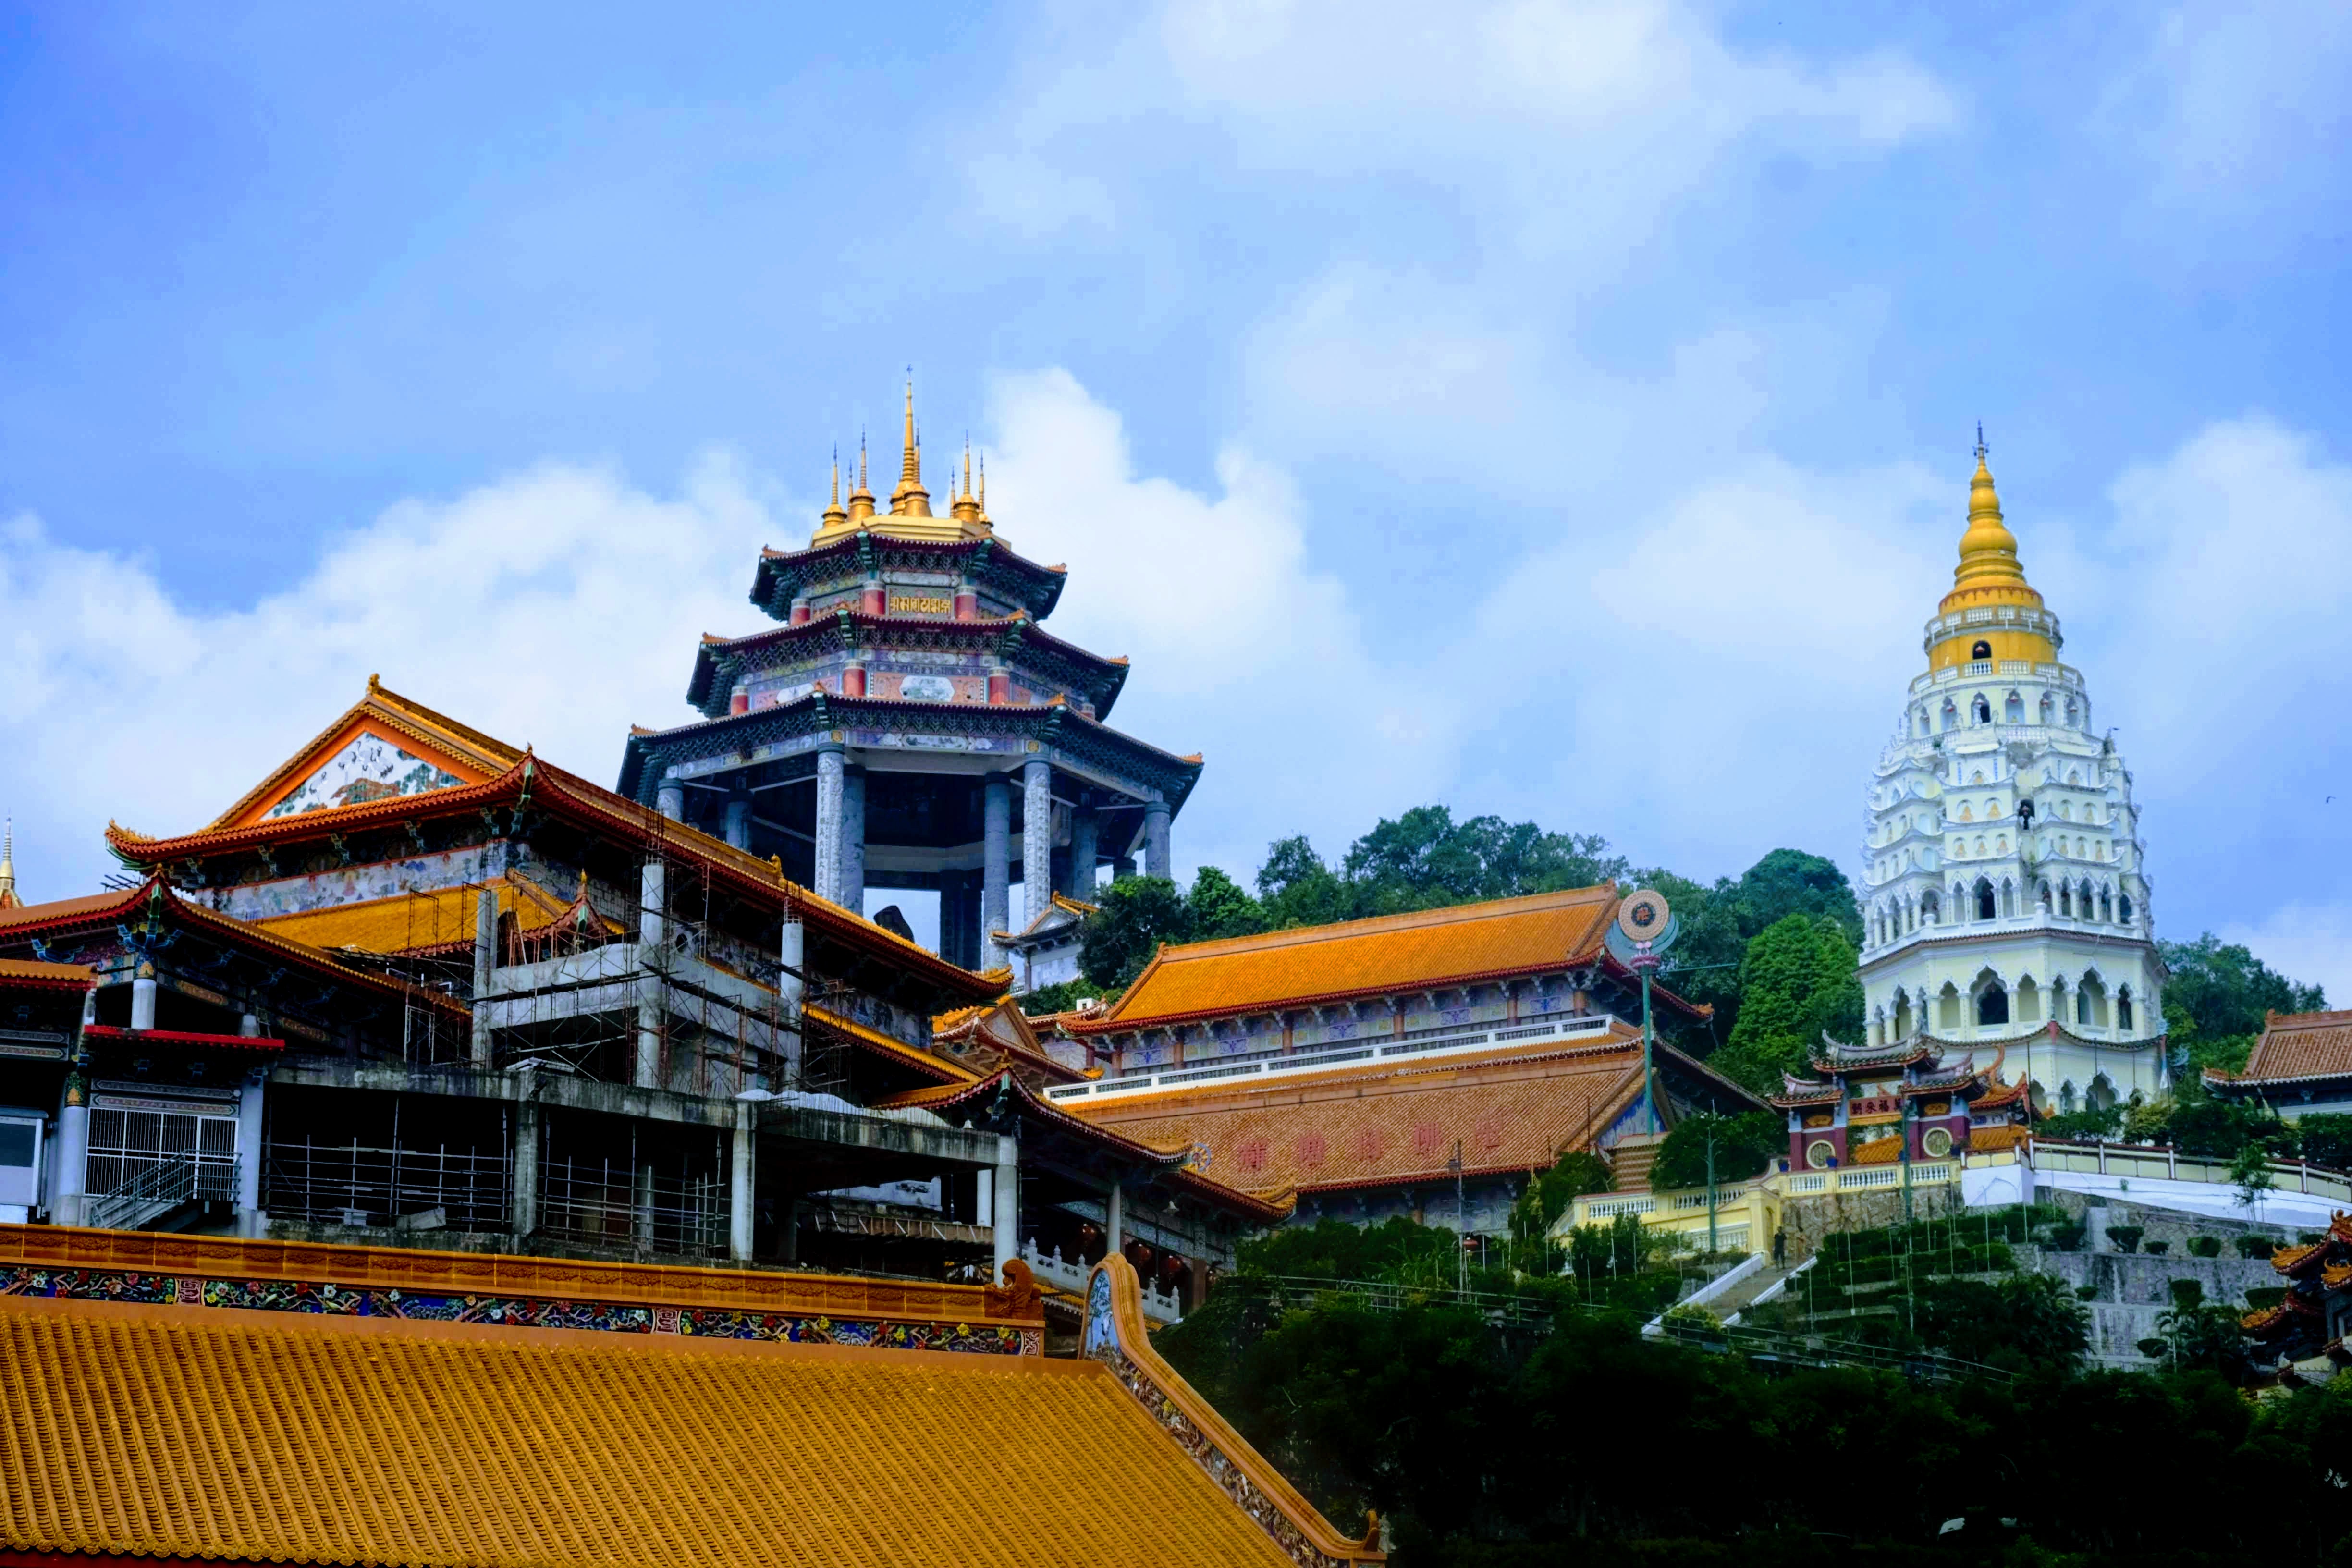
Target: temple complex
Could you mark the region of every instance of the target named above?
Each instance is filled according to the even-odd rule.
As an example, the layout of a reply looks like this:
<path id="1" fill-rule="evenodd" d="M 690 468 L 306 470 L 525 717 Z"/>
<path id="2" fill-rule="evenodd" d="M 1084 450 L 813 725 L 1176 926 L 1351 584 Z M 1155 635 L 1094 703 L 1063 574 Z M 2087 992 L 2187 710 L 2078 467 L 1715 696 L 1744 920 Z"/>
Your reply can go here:
<path id="1" fill-rule="evenodd" d="M 1788 1170 L 1821 1170 L 1915 1160 L 1943 1161 L 1959 1154 L 2012 1148 L 2031 1125 L 2023 1072 L 2010 1083 L 2001 1076 L 2007 1047 L 1997 1048 L 1993 1063 L 1979 1070 L 1970 1053 L 1951 1058 L 1926 1043 L 1916 1041 L 1893 1048 L 1825 1043 L 1824 1052 L 1811 1062 L 1815 1079 L 1784 1077 L 1784 1090 L 1769 1102 L 1788 1115 Z"/>
<path id="2" fill-rule="evenodd" d="M 1025 1248 L 1073 1272 L 1129 1246 L 1155 1276 L 1149 1302 L 1166 1319 L 1196 1299 L 1239 1235 L 1277 1220 L 1287 1201 L 1234 1191 L 1189 1167 L 1184 1146 L 1160 1147 L 1069 1117 L 1032 1090 L 1076 1078 L 1005 1018 L 1006 972 L 972 973 L 799 887 L 780 868 L 372 682 L 358 702 L 204 828 L 162 838 L 110 826 L 108 842 L 130 873 L 110 891 L 0 910 L 0 1157 L 31 1163 L 16 1211 L 63 1224 L 590 1258 L 662 1259 L 992 1279 Z M 956 1091 L 937 1103 L 898 1102 L 929 1088 Z"/>
<path id="3" fill-rule="evenodd" d="M 1862 963 L 1870 1048 L 1885 1051 L 1923 1041 L 1944 1052 L 2007 1046 L 2011 1070 L 2030 1070 L 2033 1104 L 2050 1112 L 2116 1105 L 2136 1092 L 2153 1098 L 2169 1084 L 2160 992 L 2163 980 L 2130 774 L 2111 737 L 2095 733 L 2090 696 L 2081 672 L 2059 661 L 2060 623 L 2026 579 L 1980 444 L 1954 584 L 1925 627 L 1927 670 L 1911 679 L 1897 723 L 1866 792 L 1866 829 L 1857 895 L 1864 927 Z"/>
<path id="4" fill-rule="evenodd" d="M 2340 1010 L 2302 1014 L 2270 1014 L 2242 1072 L 2207 1068 L 2201 1075 L 2207 1089 L 2220 1098 L 2261 1104 L 2290 1121 L 2312 1113 L 2352 1113 L 2352 1011 Z"/>
<path id="5" fill-rule="evenodd" d="M 1035 928 L 1060 894 L 1089 899 L 1103 864 L 1171 875 L 1170 829 L 1201 773 L 1201 757 L 1168 754 L 1107 724 L 1129 668 L 1043 631 L 1066 573 L 1020 557 L 997 535 L 985 506 L 985 480 L 966 454 L 944 517 L 932 513 L 908 389 L 900 477 L 883 512 L 867 487 L 864 451 L 845 506 L 836 463 L 832 497 L 806 548 L 761 552 L 750 598 L 780 626 L 748 636 L 704 637 L 687 691 L 699 721 L 630 734 L 618 787 L 625 795 L 764 859 L 830 902 L 863 913 L 868 889 L 930 889 L 939 896 L 940 955 L 974 970 L 1004 963 L 1006 933 Z M 1024 889 L 1017 916 L 1009 890 Z"/>
<path id="6" fill-rule="evenodd" d="M 2242 1325 L 2267 1360 L 2288 1363 L 2308 1360 L 2324 1354 L 2334 1363 L 2322 1373 L 2323 1378 L 2352 1359 L 2343 1342 L 2352 1330 L 2352 1216 L 2338 1212 L 2324 1233 L 2297 1246 L 2277 1249 L 2271 1260 L 2284 1287 L 2279 1300 L 2244 1315 Z"/>
<path id="7" fill-rule="evenodd" d="M 1640 984 L 1605 949 L 1601 937 L 1621 900 L 1607 886 L 1165 948 L 1115 1003 L 1056 1017 L 1047 1048 L 1091 1079 L 1043 1090 L 1045 1099 L 1091 1122 L 1160 1146 L 1192 1146 L 1195 1168 L 1252 1193 L 1296 1192 L 1298 1223 L 1331 1216 L 1366 1224 L 1402 1215 L 1475 1236 L 1501 1234 L 1528 1176 L 1578 1149 L 1609 1157 L 1623 1186 L 1642 1188 L 1656 1137 L 1685 1109 L 1760 1110 L 1754 1096 L 1662 1042 L 1655 1049 L 1656 1095 L 1643 1086 Z M 1704 1013 L 1661 986 L 1654 1005 L 1675 1021 L 1696 1021 Z"/>

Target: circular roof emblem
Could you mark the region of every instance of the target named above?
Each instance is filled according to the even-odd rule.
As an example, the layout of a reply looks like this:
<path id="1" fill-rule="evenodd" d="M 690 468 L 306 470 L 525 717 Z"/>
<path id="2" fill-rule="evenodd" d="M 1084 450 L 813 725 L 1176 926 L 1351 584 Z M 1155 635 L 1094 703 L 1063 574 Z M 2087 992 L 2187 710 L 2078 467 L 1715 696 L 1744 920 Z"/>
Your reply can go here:
<path id="1" fill-rule="evenodd" d="M 1617 919 L 1619 929 L 1627 938 L 1637 942 L 1653 942 L 1665 932 L 1669 918 L 1669 907 L 1664 898 L 1654 890 L 1643 889 L 1633 894 L 1622 903 Z"/>

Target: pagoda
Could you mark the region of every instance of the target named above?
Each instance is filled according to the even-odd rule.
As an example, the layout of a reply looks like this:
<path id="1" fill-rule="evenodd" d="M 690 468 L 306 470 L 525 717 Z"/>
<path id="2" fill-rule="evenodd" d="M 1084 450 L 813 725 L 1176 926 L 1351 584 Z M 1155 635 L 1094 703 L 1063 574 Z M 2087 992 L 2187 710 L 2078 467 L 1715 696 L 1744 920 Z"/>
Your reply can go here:
<path id="1" fill-rule="evenodd" d="M 830 499 L 805 549 L 761 551 L 750 599 L 780 625 L 745 637 L 704 636 L 686 693 L 702 718 L 674 729 L 632 731 L 619 780 L 619 792 L 781 867 L 822 897 L 862 913 L 868 888 L 937 891 L 940 956 L 975 970 L 1005 963 L 1000 934 L 1029 928 L 1053 909 L 1055 894 L 1088 900 L 1105 861 L 1123 876 L 1140 855 L 1147 875 L 1171 875 L 1170 826 L 1201 773 L 1202 758 L 1167 753 L 1107 725 L 1129 668 L 1044 632 L 1066 574 L 1020 556 L 997 537 L 985 505 L 985 477 L 966 450 L 944 517 L 932 512 L 908 386 L 900 478 L 883 512 L 868 487 L 862 442 L 854 487 L 844 505 L 836 460 Z M 1022 884 L 1024 908 L 1015 921 L 1009 890 Z"/>

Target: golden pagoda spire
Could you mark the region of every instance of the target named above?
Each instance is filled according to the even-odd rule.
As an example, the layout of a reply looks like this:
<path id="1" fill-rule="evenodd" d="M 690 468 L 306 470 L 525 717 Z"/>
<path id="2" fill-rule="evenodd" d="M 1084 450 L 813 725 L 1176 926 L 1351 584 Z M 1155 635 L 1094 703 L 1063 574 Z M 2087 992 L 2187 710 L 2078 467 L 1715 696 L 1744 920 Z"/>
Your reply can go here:
<path id="1" fill-rule="evenodd" d="M 866 442 L 865 433 L 861 429 L 856 483 L 848 500 L 847 515 L 849 520 L 861 521 L 875 515 L 875 498 L 867 484 Z"/>
<path id="2" fill-rule="evenodd" d="M 927 517 L 931 515 L 928 494 L 921 484 L 919 446 L 914 413 L 911 376 L 907 384 L 901 481 L 892 494 L 890 514 L 896 516 Z"/>
<path id="3" fill-rule="evenodd" d="M 2018 557 L 2017 541 L 2005 523 L 1989 463 L 1980 424 L 1975 455 L 1978 462 L 1971 481 L 1968 527 L 1959 543 L 1959 561 L 1955 570 L 1955 589 L 2026 587 L 2026 580 Z"/>
<path id="4" fill-rule="evenodd" d="M 821 528 L 831 529 L 845 523 L 848 515 L 842 506 L 840 497 L 840 465 L 837 446 L 834 450 L 832 464 L 831 487 L 829 501 L 822 515 Z"/>
<path id="5" fill-rule="evenodd" d="M 22 908 L 22 900 L 16 890 L 16 879 L 13 860 L 13 817 L 5 820 L 5 826 L 0 826 L 0 909 Z"/>
<path id="6" fill-rule="evenodd" d="M 951 507 L 951 515 L 960 521 L 975 522 L 981 520 L 981 507 L 973 492 L 972 479 L 972 458 L 968 437 L 964 447 L 961 484 L 956 486 Z"/>

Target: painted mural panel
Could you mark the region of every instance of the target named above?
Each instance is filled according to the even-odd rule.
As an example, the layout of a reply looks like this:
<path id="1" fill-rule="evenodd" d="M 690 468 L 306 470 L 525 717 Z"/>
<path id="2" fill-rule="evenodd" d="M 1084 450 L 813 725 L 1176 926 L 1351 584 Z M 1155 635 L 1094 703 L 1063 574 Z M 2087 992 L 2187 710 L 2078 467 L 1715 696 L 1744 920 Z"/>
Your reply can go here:
<path id="1" fill-rule="evenodd" d="M 372 732 L 362 732 L 271 808 L 267 817 L 276 818 L 398 796 L 412 795 L 457 786 L 464 781 Z"/>

